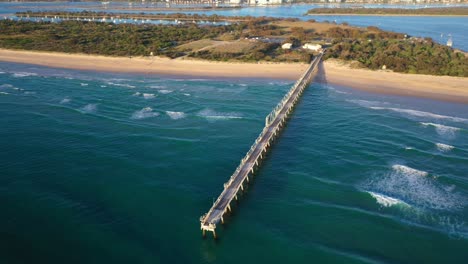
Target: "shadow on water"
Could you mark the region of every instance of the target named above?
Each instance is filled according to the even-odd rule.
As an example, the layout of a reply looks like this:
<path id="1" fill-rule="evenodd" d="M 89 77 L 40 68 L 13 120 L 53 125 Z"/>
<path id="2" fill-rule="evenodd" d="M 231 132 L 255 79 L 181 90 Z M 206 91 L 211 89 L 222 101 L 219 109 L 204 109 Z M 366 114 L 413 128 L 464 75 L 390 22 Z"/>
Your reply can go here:
<path id="1" fill-rule="evenodd" d="M 312 82 L 316 82 L 321 84 L 328 85 L 328 82 L 326 76 L 326 72 L 325 68 L 323 64 L 323 61 L 321 61 L 318 65 L 317 74 L 315 77 Z"/>

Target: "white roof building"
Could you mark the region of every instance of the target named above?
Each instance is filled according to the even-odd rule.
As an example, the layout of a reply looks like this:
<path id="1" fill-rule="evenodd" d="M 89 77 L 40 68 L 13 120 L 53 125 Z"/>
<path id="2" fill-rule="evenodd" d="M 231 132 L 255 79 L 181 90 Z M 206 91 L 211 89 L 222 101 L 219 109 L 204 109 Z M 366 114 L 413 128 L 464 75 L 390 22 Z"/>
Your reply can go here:
<path id="1" fill-rule="evenodd" d="M 281 46 L 282 48 L 283 49 L 291 49 L 292 47 L 292 43 L 285 43 Z"/>
<path id="2" fill-rule="evenodd" d="M 307 43 L 302 46 L 303 49 L 308 49 L 314 51 L 318 51 L 322 49 L 322 46 L 319 44 L 318 44 Z"/>

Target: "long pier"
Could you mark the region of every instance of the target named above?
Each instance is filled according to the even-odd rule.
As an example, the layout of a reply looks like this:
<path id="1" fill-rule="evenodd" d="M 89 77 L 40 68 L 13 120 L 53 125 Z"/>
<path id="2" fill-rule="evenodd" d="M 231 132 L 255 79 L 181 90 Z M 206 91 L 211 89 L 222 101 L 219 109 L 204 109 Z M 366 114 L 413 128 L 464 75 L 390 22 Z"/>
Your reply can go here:
<path id="1" fill-rule="evenodd" d="M 203 237 L 210 230 L 216 239 L 216 226 L 219 222 L 224 223 L 224 215 L 231 210 L 231 203 L 234 199 L 238 200 L 238 195 L 239 191 L 244 191 L 244 183 L 250 181 L 249 176 L 253 176 L 254 169 L 258 167 L 259 163 L 265 155 L 272 142 L 286 122 L 288 116 L 291 112 L 305 89 L 311 82 L 315 74 L 317 67 L 323 56 L 322 51 L 311 63 L 303 74 L 266 118 L 264 128 L 227 182 L 224 184 L 224 188 L 221 194 L 213 204 L 210 210 L 200 218 Z"/>

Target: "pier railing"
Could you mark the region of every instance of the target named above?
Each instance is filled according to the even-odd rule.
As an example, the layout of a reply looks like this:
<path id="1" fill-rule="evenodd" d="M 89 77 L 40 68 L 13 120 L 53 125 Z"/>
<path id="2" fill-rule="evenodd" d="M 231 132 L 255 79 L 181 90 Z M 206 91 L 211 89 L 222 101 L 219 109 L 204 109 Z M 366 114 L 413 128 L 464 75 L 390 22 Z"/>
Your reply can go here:
<path id="1" fill-rule="evenodd" d="M 284 123 L 288 115 L 292 110 L 303 91 L 311 81 L 318 63 L 322 60 L 323 51 L 315 58 L 298 80 L 290 89 L 276 106 L 265 119 L 265 127 L 259 135 L 234 172 L 229 179 L 224 185 L 223 191 L 214 203 L 210 210 L 200 218 L 203 234 L 207 231 L 211 231 L 216 238 L 216 232 L 215 234 L 216 225 L 219 221 L 224 222 L 223 217 L 227 210 L 231 211 L 230 204 L 233 199 L 236 198 L 239 191 L 244 189 L 243 184 L 245 180 L 249 181 L 249 174 L 253 172 L 255 165 L 257 165 L 270 145 L 273 139 L 277 134 Z"/>

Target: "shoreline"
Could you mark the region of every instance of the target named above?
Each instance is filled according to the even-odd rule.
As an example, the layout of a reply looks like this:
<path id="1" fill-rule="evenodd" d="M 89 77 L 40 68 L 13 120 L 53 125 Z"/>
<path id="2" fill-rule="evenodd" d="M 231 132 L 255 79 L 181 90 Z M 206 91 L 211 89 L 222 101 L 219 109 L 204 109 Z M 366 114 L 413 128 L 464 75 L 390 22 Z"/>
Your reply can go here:
<path id="1" fill-rule="evenodd" d="M 328 14 L 322 13 L 318 13 L 320 14 L 307 14 L 306 16 L 357 16 L 386 16 L 390 17 L 394 16 L 409 17 L 468 17 L 468 15 L 454 15 L 434 14 L 365 14 L 345 13 L 332 13 Z"/>
<path id="2" fill-rule="evenodd" d="M 234 77 L 249 78 L 266 78 L 296 80 L 300 75 L 307 68 L 308 64 L 300 63 L 253 63 L 231 62 L 220 62 L 185 59 L 173 59 L 157 57 L 152 58 L 148 57 L 114 57 L 98 55 L 77 54 L 73 54 L 54 52 L 49 52 L 14 50 L 0 49 L 0 61 L 38 65 L 50 67 L 80 70 L 85 70 L 122 73 L 154 74 L 180 76 L 211 77 L 226 77 L 230 78 Z"/>
<path id="3" fill-rule="evenodd" d="M 0 49 L 0 61 L 18 63 L 38 65 L 59 68 L 94 71 L 179 76 L 223 78 L 260 78 L 296 80 L 309 65 L 301 63 L 252 63 L 230 62 L 217 62 L 198 60 L 182 60 L 178 59 L 138 57 L 133 58 L 123 57 L 111 57 L 96 55 L 73 54 L 50 52 L 26 51 Z M 335 60 L 328 60 L 323 63 L 323 69 L 328 83 L 334 84 L 374 93 L 398 95 L 425 98 L 468 104 L 468 78 L 397 73 L 389 71 L 374 71 L 366 69 L 353 69 L 346 63 Z"/>
<path id="4" fill-rule="evenodd" d="M 324 62 L 324 70 L 327 82 L 329 83 L 352 88 L 358 90 L 374 93 L 415 97 L 467 104 L 468 104 L 468 78 L 460 77 L 398 73 L 390 71 L 361 69 L 353 69 L 346 63 L 334 60 L 328 60 Z"/>

